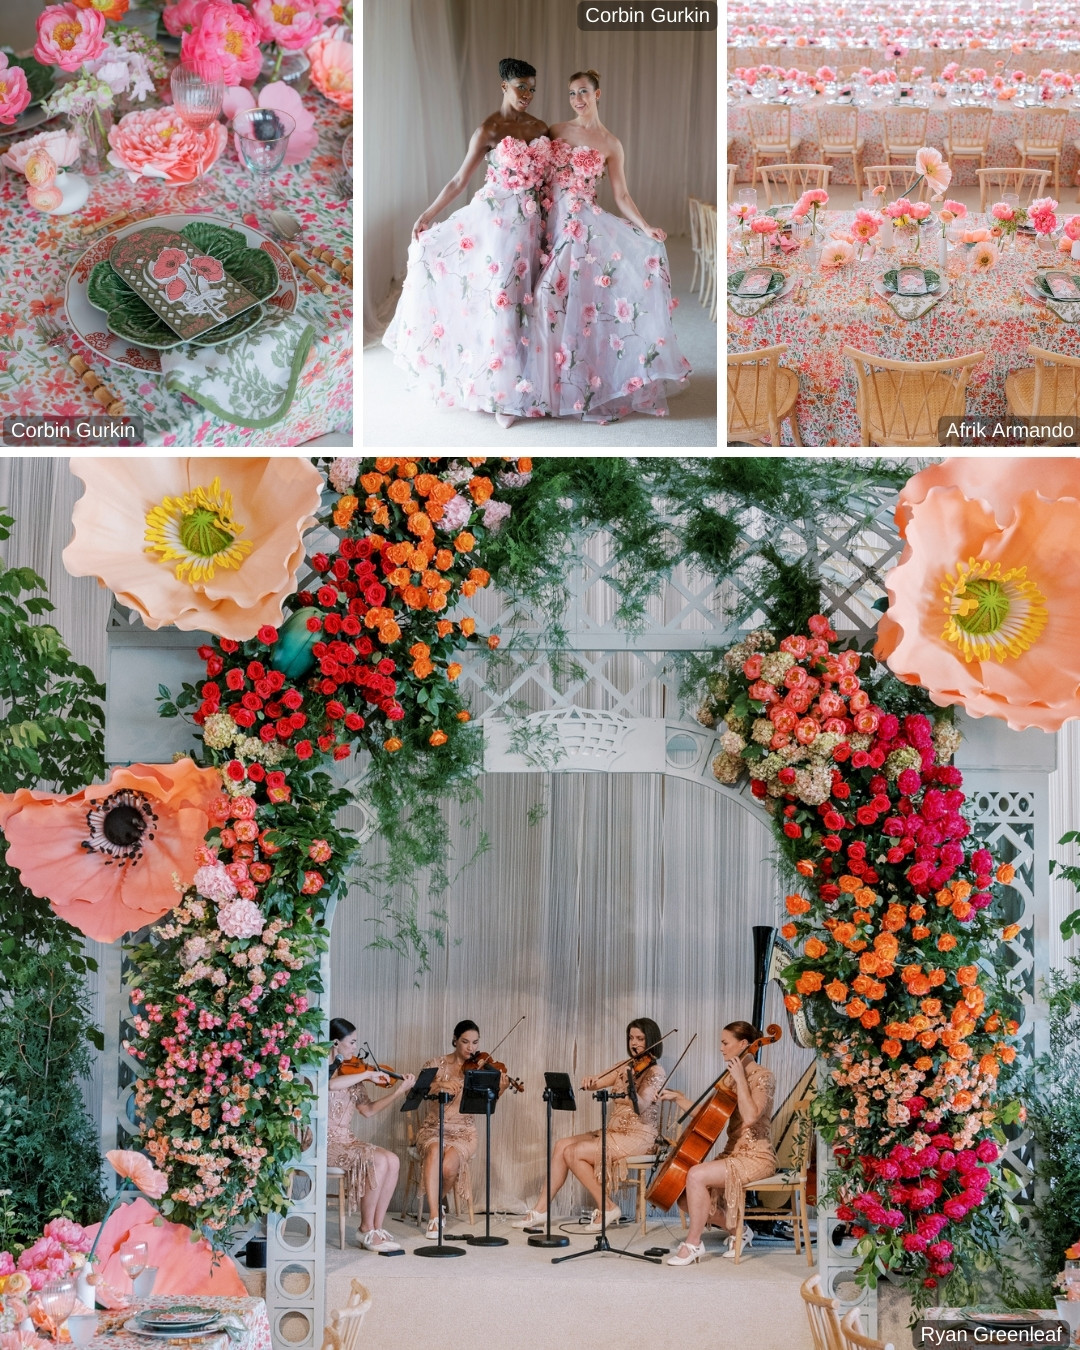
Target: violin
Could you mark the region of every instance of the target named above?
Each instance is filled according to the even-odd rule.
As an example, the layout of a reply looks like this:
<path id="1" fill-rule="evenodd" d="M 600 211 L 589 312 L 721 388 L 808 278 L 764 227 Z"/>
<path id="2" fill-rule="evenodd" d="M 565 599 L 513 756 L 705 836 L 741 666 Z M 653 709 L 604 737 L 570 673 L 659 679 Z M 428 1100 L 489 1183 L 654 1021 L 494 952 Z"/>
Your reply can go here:
<path id="1" fill-rule="evenodd" d="M 495 1060 L 489 1052 L 479 1051 L 464 1061 L 464 1070 L 492 1069 L 507 1077 L 509 1087 L 520 1094 L 524 1091 L 524 1086 L 522 1081 L 509 1075 L 505 1064 Z"/>
<path id="2" fill-rule="evenodd" d="M 390 1065 L 377 1063 L 367 1043 L 365 1043 L 362 1055 L 343 1061 L 338 1067 L 338 1072 L 344 1075 L 354 1075 L 364 1072 L 376 1072 L 383 1073 L 393 1080 L 401 1081 L 405 1076 L 395 1071 Z"/>
<path id="3" fill-rule="evenodd" d="M 685 1189 L 687 1174 L 691 1167 L 703 1161 L 710 1153 L 738 1106 L 737 1093 L 724 1083 L 730 1073 L 726 1070 L 686 1114 L 691 1117 L 683 1133 L 668 1154 L 646 1192 L 646 1200 L 665 1210 L 674 1206 Z M 772 1023 L 764 1035 L 750 1044 L 741 1057 L 745 1060 L 753 1057 L 762 1045 L 775 1043 L 782 1037 L 781 1027 Z"/>

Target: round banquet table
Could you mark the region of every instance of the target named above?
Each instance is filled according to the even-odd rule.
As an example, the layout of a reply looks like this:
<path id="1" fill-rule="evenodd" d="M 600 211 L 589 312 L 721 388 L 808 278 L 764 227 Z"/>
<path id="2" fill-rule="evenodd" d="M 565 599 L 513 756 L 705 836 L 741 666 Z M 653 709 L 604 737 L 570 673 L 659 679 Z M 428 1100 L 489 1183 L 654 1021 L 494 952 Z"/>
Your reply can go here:
<path id="1" fill-rule="evenodd" d="M 967 249 L 950 250 L 947 274 L 952 290 L 920 320 L 904 321 L 869 286 L 899 260 L 899 250 L 830 272 L 803 273 L 807 282 L 803 289 L 772 303 L 748 319 L 727 311 L 729 351 L 736 354 L 786 342 L 789 347 L 780 364 L 798 372 L 800 388 L 797 409 L 803 444 L 808 447 L 858 447 L 860 442 L 854 367 L 841 355 L 844 345 L 899 361 L 930 361 L 984 351 L 987 357 L 972 371 L 966 395 L 966 414 L 996 418 L 1006 415 L 1005 378 L 1014 370 L 1034 364 L 1026 349 L 1031 345 L 1080 358 L 1080 325 L 1066 324 L 1019 289 L 1023 281 L 1030 281 L 1037 267 L 1070 263 L 1063 255 L 1045 253 L 1025 238 L 1017 241 L 988 273 L 977 277 L 965 271 Z M 853 212 L 826 212 L 826 229 L 829 234 L 851 224 Z M 728 273 L 746 265 L 747 260 L 739 248 L 728 252 Z M 782 423 L 783 443 L 792 444 L 787 423 Z M 751 247 L 750 261 L 759 256 L 758 248 Z"/>
<path id="2" fill-rule="evenodd" d="M 261 210 L 253 206 L 252 177 L 238 159 L 231 135 L 226 149 L 207 177 L 213 191 L 193 209 L 177 203 L 176 190 L 145 178 L 131 184 L 126 173 L 111 167 L 93 179 L 87 206 L 69 216 L 47 216 L 28 206 L 25 178 L 8 170 L 0 189 L 0 419 L 12 415 L 29 418 L 101 416 L 102 411 L 67 364 L 70 352 L 64 345 L 46 346 L 36 333 L 35 322 L 43 318 L 68 332 L 64 307 L 65 284 L 73 266 L 95 237 L 80 235 L 79 228 L 127 209 L 139 214 L 199 210 L 238 221 L 245 212 L 254 211 L 261 229 L 269 233 Z M 73 348 L 123 401 L 127 412 L 143 417 L 146 446 L 295 446 L 334 430 L 349 432 L 352 419 L 352 292 L 327 264 L 315 264 L 333 286 L 326 296 L 297 271 L 299 290 L 296 313 L 313 325 L 316 335 L 287 414 L 268 429 L 253 430 L 220 420 L 194 401 L 165 389 L 162 376 L 114 364 L 73 336 Z M 310 88 L 303 100 L 315 115 L 319 141 L 307 160 L 279 171 L 273 181 L 281 202 L 302 222 L 305 232 L 294 246 L 310 257 L 309 239 L 347 260 L 352 258 L 352 202 L 335 196 L 332 185 L 342 165 L 341 146 L 351 116 Z M 59 120 L 28 134 L 63 125 Z"/>
<path id="3" fill-rule="evenodd" d="M 986 167 L 1006 167 L 1018 164 L 1020 155 L 1014 144 L 1020 135 L 1020 109 L 1007 102 L 995 101 Z M 794 162 L 818 163 L 818 132 L 814 111 L 829 106 L 829 96 L 819 95 L 791 105 L 793 141 L 801 142 L 795 147 Z M 749 181 L 752 158 L 748 110 L 762 101 L 747 97 L 728 104 L 729 163 L 739 164 L 738 180 Z M 882 142 L 882 110 L 892 100 L 872 98 L 859 107 L 859 135 L 864 138 L 861 166 L 885 164 Z M 1079 158 L 1073 144 L 1080 136 L 1080 107 L 1073 98 L 1054 101 L 1047 106 L 1069 109 L 1060 168 L 1061 199 L 1071 195 Z M 905 105 L 929 108 L 925 144 L 944 151 L 951 98 L 926 94 L 921 101 L 904 100 Z M 963 157 L 954 162 L 954 185 L 977 185 L 978 160 Z M 842 184 L 854 183 L 852 160 L 848 157 L 825 160 L 831 167 L 830 182 Z M 1030 162 L 1031 167 L 1048 168 L 1051 161 Z M 775 163 L 777 159 L 765 159 L 759 166 Z M 1053 194 L 1053 176 L 1048 189 Z"/>

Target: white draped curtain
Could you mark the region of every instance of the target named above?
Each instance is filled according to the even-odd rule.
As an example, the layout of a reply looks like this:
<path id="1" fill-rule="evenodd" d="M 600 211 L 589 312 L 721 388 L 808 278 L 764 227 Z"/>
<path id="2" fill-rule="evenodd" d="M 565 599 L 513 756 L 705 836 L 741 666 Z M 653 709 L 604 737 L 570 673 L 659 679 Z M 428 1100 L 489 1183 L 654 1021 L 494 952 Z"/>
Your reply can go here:
<path id="1" fill-rule="evenodd" d="M 396 284 L 404 277 L 411 225 L 459 167 L 473 130 L 501 104 L 498 62 L 506 56 L 525 60 L 537 69 L 537 95 L 529 111 L 549 124 L 572 117 L 566 93 L 569 76 L 586 67 L 597 69 L 602 79 L 601 120 L 624 144 L 628 189 L 647 220 L 675 235 L 688 232 L 687 196 L 716 201 L 717 51 L 716 32 L 579 32 L 576 0 L 367 0 L 364 9 L 364 325 L 366 342 L 378 337 L 391 317 Z M 444 216 L 464 205 L 483 180 L 480 169 Z M 599 198 L 606 210 L 615 209 L 606 183 Z"/>

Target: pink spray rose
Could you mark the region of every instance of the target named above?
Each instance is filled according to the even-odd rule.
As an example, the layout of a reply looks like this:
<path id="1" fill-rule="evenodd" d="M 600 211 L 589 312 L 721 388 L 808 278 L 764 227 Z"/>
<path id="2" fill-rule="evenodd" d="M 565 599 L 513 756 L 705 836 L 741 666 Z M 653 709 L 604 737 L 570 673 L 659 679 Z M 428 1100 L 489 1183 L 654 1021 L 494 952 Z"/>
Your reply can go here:
<path id="1" fill-rule="evenodd" d="M 288 50 L 297 50 L 309 44 L 320 31 L 322 26 L 314 0 L 288 0 L 284 3 L 279 3 L 275 0 L 255 0 L 252 11 L 258 23 L 262 42 L 277 42 L 279 47 Z"/>
<path id="2" fill-rule="evenodd" d="M 239 85 L 244 79 L 254 79 L 261 71 L 262 55 L 258 45 L 260 40 L 259 25 L 249 10 L 242 5 L 230 3 L 226 0 L 211 0 L 202 14 L 197 27 L 182 36 L 181 62 L 194 70 L 202 66 L 220 66 L 226 85 Z"/>
<path id="3" fill-rule="evenodd" d="M 140 177 L 157 178 L 176 184 L 190 182 L 210 168 L 224 151 L 228 135 L 223 124 L 215 122 L 203 131 L 192 131 L 172 107 L 130 112 L 109 131 L 110 150 L 107 160 L 116 167 L 126 170 L 132 183 Z"/>
<path id="4" fill-rule="evenodd" d="M 17 117 L 30 103 L 30 93 L 24 71 L 17 66 L 9 68 L 7 55 L 0 51 L 0 123 L 12 125 Z"/>
<path id="5" fill-rule="evenodd" d="M 99 56 L 104 49 L 105 18 L 95 9 L 79 9 L 74 3 L 49 5 L 37 19 L 37 42 L 34 49 L 34 58 L 43 64 L 58 66 L 65 71 L 74 72 L 86 61 Z"/>

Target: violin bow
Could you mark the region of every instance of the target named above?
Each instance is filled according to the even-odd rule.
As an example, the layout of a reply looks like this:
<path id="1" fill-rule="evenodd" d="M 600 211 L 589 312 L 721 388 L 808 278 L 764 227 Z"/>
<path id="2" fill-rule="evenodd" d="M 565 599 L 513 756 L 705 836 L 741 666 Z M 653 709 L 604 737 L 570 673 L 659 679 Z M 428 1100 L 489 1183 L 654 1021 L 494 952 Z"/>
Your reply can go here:
<path id="1" fill-rule="evenodd" d="M 619 1069 L 624 1067 L 640 1056 L 631 1054 L 601 1074 L 595 1076 L 598 1078 L 603 1078 Z M 678 1028 L 672 1028 L 669 1032 L 665 1033 L 658 1041 L 649 1046 L 645 1047 L 641 1054 L 648 1054 L 658 1045 L 662 1045 L 664 1040 L 678 1032 Z"/>
<path id="2" fill-rule="evenodd" d="M 510 1029 L 492 1049 L 488 1052 L 489 1056 L 493 1056 L 496 1050 L 503 1044 L 522 1021 L 526 1020 L 526 1014 L 521 1014 L 519 1018 Z"/>
<path id="3" fill-rule="evenodd" d="M 668 1083 L 699 1034 L 695 1032 L 681 1054 L 664 1080 L 659 1091 L 663 1091 L 667 1087 Z"/>

